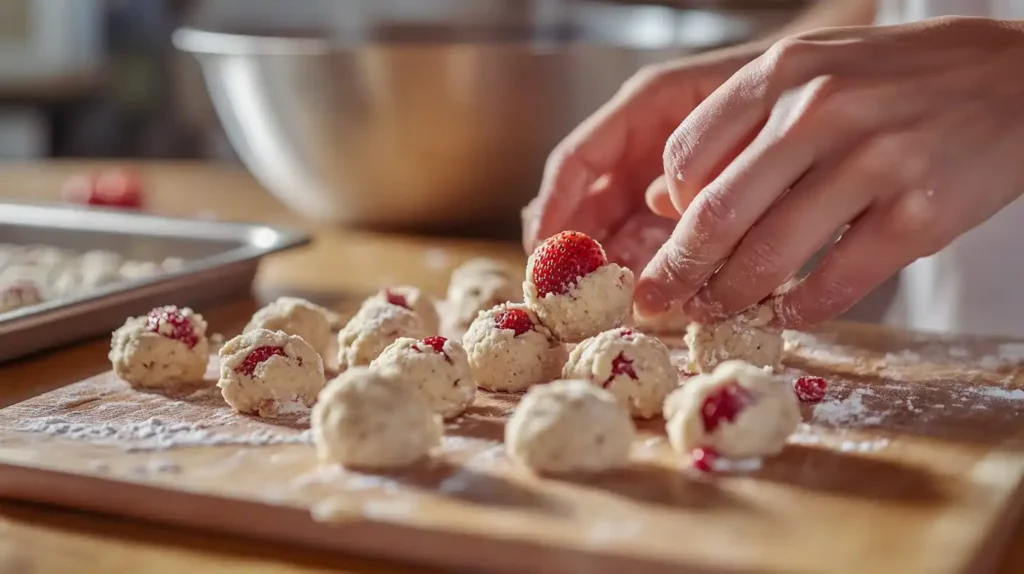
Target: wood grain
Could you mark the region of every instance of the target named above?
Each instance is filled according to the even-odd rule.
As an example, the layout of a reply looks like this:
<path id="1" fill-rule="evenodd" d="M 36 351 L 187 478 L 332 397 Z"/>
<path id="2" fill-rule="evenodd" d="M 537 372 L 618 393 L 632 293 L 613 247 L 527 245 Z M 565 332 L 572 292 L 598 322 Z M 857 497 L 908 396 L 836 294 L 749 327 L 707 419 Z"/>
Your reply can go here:
<path id="1" fill-rule="evenodd" d="M 273 258 L 262 268 L 254 298 L 202 311 L 224 332 L 237 331 L 260 302 L 281 292 L 292 292 L 335 302 L 355 301 L 383 280 L 418 284 L 439 295 L 451 267 L 472 254 L 487 254 L 522 261 L 518 245 L 385 235 L 315 226 L 287 212 L 245 173 L 233 167 L 188 163 L 138 164 L 149 191 L 151 211 L 168 215 L 212 215 L 231 220 L 276 222 L 312 230 L 319 241 L 310 249 Z M 389 565 L 379 560 L 359 560 L 336 553 L 327 553 L 179 528 L 163 527 L 140 521 L 115 519 L 34 505 L 5 503 L 0 504 L 0 572 L 123 572 L 127 571 L 176 572 L 191 568 L 206 572 L 284 572 L 290 574 L 333 571 L 362 572 L 428 571 L 421 568 Z M 95 340 L 0 367 L 0 405 L 8 405 L 105 371 L 107 340 Z M 46 163 L 0 165 L 6 197 L 56 198 L 60 183 L 70 174 L 104 165 L 96 163 Z M 979 549 L 978 564 L 987 558 L 1001 574 L 1024 572 L 1024 523 L 1009 520 L 1010 552 L 1005 557 L 993 546 Z M 920 505 L 897 505 L 894 522 L 873 523 L 877 538 L 888 540 L 892 549 L 908 536 L 905 526 L 925 512 Z M 898 352 L 915 339 L 864 326 L 859 342 L 879 340 L 872 348 Z M 912 440 L 926 444 L 949 441 L 975 453 L 977 440 L 921 436 Z M 985 384 L 1016 381 L 1012 372 L 975 374 Z M 862 504 L 872 509 L 892 506 L 891 500 L 865 498 Z M 1005 421 L 990 429 L 981 423 L 976 434 L 990 435 L 1012 425 Z M 957 532 L 953 537 L 968 539 L 952 544 L 955 549 L 969 543 L 970 534 Z M 848 530 L 831 517 L 825 524 L 844 533 Z M 937 341 L 947 349 L 961 345 L 958 339 Z M 810 370 L 823 368 L 812 361 L 795 365 Z M 954 527 L 976 530 L 973 524 L 959 520 Z M 883 372 L 877 360 L 864 368 Z M 833 364 L 826 369 L 842 371 L 844 366 Z M 814 496 L 830 499 L 825 491 Z"/>

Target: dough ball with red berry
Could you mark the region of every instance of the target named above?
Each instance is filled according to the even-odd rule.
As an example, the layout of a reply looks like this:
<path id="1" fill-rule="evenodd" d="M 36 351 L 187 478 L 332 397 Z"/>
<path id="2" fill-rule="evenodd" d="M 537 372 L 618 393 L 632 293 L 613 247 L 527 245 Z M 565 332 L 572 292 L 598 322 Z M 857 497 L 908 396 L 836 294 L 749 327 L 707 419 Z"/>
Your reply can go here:
<path id="1" fill-rule="evenodd" d="M 782 451 L 787 438 L 795 431 L 800 421 L 800 413 L 797 399 L 791 386 L 762 369 L 741 361 L 727 361 L 719 365 L 712 373 L 699 375 L 690 379 L 666 399 L 664 410 L 667 434 L 674 449 L 682 454 L 691 454 L 695 449 L 729 459 L 742 459 L 775 455 Z"/>
<path id="2" fill-rule="evenodd" d="M 711 324 L 692 323 L 688 326 L 685 341 L 689 350 L 688 367 L 690 371 L 701 373 L 712 372 L 720 362 L 730 360 L 741 360 L 758 367 L 769 367 L 776 370 L 780 367 L 783 354 L 784 341 L 782 329 L 772 326 L 774 313 L 770 304 L 761 304 L 750 309 L 739 315 Z"/>
<path id="3" fill-rule="evenodd" d="M 517 269 L 502 261 L 488 258 L 474 258 L 453 270 L 447 292 L 446 305 L 453 328 L 464 331 L 480 312 L 506 302 L 522 302 L 522 268 Z"/>
<path id="4" fill-rule="evenodd" d="M 313 405 L 326 380 L 321 356 L 303 338 L 280 331 L 255 329 L 231 339 L 220 350 L 220 377 L 217 384 L 226 402 L 240 413 L 270 417 L 305 412 Z"/>
<path id="5" fill-rule="evenodd" d="M 424 339 L 400 338 L 387 347 L 369 366 L 373 370 L 388 374 L 406 383 L 421 393 L 434 411 L 446 419 L 451 419 L 463 413 L 474 401 L 476 389 L 466 351 L 460 343 L 440 336 L 432 336 Z"/>
<path id="6" fill-rule="evenodd" d="M 425 328 L 419 315 L 408 308 L 383 301 L 376 297 L 371 297 L 365 301 L 357 312 L 338 333 L 338 365 L 340 370 L 358 366 L 368 366 L 389 345 L 400 337 L 422 338 L 431 334 Z"/>
<path id="7" fill-rule="evenodd" d="M 510 303 L 500 305 L 480 313 L 470 326 L 462 339 L 476 383 L 480 388 L 496 391 L 522 391 L 533 385 L 548 382 L 558 377 L 566 356 L 566 350 L 539 321 L 538 317 L 523 304 Z"/>
<path id="8" fill-rule="evenodd" d="M 440 319 L 435 302 L 418 288 L 410 286 L 396 286 L 382 289 L 369 299 L 384 302 L 404 308 L 413 312 L 419 316 L 424 328 L 428 334 L 435 334 L 439 332 Z"/>
<path id="9" fill-rule="evenodd" d="M 317 351 L 321 356 L 325 356 L 331 344 L 333 326 L 337 320 L 336 314 L 327 309 L 300 298 L 290 297 L 281 297 L 257 311 L 243 330 L 243 334 L 258 329 L 274 331 L 282 331 L 290 335 L 299 336 Z"/>
<path id="10" fill-rule="evenodd" d="M 583 380 L 561 380 L 532 388 L 525 394 L 505 427 L 505 445 L 510 458 L 535 471 L 542 473 L 596 472 L 622 467 L 628 464 L 631 446 L 636 436 L 635 426 L 625 406 L 612 394 Z"/>
<path id="11" fill-rule="evenodd" d="M 608 261 L 603 249 L 597 241 L 579 232 L 567 231 L 545 240 L 529 257 L 523 290 L 526 303 L 536 313 L 540 320 L 556 337 L 565 342 L 577 342 L 623 324 L 631 308 L 634 282 L 634 276 L 630 270 Z"/>
<path id="12" fill-rule="evenodd" d="M 562 377 L 568 379 L 583 379 L 610 391 L 627 407 L 633 417 L 646 419 L 661 413 L 665 398 L 678 386 L 679 376 L 670 359 L 669 349 L 658 339 L 627 328 L 620 328 L 604 332 L 582 342 L 573 349 L 563 369 Z"/>
<path id="13" fill-rule="evenodd" d="M 44 299 L 36 283 L 28 280 L 16 280 L 11 282 L 0 283 L 0 313 L 4 313 L 24 307 L 41 303 Z"/>
<path id="14" fill-rule="evenodd" d="M 206 334 L 207 324 L 203 317 L 190 309 L 173 306 L 154 308 L 145 316 L 129 318 L 124 325 L 113 333 L 109 357 L 115 374 L 135 388 L 160 388 L 180 383 L 201 381 L 206 373 L 209 357 L 209 344 Z"/>

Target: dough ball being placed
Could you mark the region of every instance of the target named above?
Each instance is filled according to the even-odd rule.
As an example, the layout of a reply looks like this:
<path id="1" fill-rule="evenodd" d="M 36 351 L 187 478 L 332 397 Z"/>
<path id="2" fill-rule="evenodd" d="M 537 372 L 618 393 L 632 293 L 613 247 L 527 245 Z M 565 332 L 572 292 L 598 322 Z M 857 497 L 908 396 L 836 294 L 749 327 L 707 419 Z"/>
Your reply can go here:
<path id="1" fill-rule="evenodd" d="M 595 472 L 621 467 L 628 464 L 630 449 L 636 434 L 635 427 L 625 406 L 611 393 L 583 380 L 559 380 L 546 385 L 535 386 L 526 393 L 506 425 L 505 444 L 510 458 L 527 467 L 542 473 Z"/>
<path id="2" fill-rule="evenodd" d="M 537 315 L 542 323 L 562 342 L 575 343 L 604 331 L 621 326 L 631 310 L 634 281 L 633 273 L 628 269 L 609 262 L 601 245 L 587 235 L 572 231 L 566 231 L 545 240 L 528 259 L 527 278 L 523 285 L 524 298 L 527 304 Z"/>
<path id="3" fill-rule="evenodd" d="M 424 327 L 419 315 L 406 308 L 385 302 L 374 297 L 365 301 L 359 310 L 338 333 L 338 361 L 340 370 L 357 366 L 368 366 L 389 345 L 400 337 L 423 338 L 430 334 Z"/>
<path id="4" fill-rule="evenodd" d="M 481 388 L 494 391 L 521 391 L 535 384 L 548 382 L 558 377 L 566 356 L 566 350 L 539 321 L 536 315 L 523 304 L 510 303 L 500 305 L 479 314 L 463 337 L 463 345 L 467 351 L 472 372 L 477 384 Z"/>
<path id="5" fill-rule="evenodd" d="M 44 299 L 39 289 L 34 282 L 20 280 L 0 285 L 0 313 L 6 313 L 24 307 L 41 303 Z"/>
<path id="6" fill-rule="evenodd" d="M 761 304 L 735 317 L 714 324 L 704 325 L 697 323 L 690 323 L 684 340 L 689 348 L 688 370 L 699 373 L 710 373 L 722 362 L 729 360 L 741 360 L 758 367 L 780 368 L 784 344 L 782 329 L 770 326 L 774 315 L 772 308 L 769 304 Z"/>
<path id="7" fill-rule="evenodd" d="M 460 343 L 438 336 L 433 336 L 420 340 L 409 338 L 400 338 L 386 348 L 370 365 L 370 369 L 389 374 L 421 392 L 434 411 L 446 419 L 451 419 L 463 413 L 472 403 L 475 397 L 476 385 L 471 372 L 467 354 Z"/>
<path id="8" fill-rule="evenodd" d="M 440 328 L 440 319 L 435 302 L 418 288 L 410 286 L 397 286 L 383 289 L 369 299 L 395 305 L 411 311 L 418 315 L 428 335 L 437 334 Z"/>
<path id="9" fill-rule="evenodd" d="M 447 293 L 446 305 L 453 325 L 456 329 L 466 330 L 479 313 L 502 303 L 511 302 L 517 303 L 522 301 L 522 273 L 512 266 L 504 262 L 487 258 L 476 258 L 468 261 L 453 271 Z"/>
<path id="10" fill-rule="evenodd" d="M 698 448 L 709 449 L 718 456 L 733 459 L 741 459 L 775 455 L 782 451 L 786 440 L 796 429 L 801 419 L 797 399 L 791 386 L 776 378 L 762 369 L 741 361 L 728 361 L 719 365 L 712 373 L 699 375 L 690 379 L 666 399 L 664 412 L 668 437 L 673 448 L 680 453 L 689 454 Z"/>
<path id="11" fill-rule="evenodd" d="M 311 428 L 319 459 L 325 463 L 339 463 L 350 468 L 385 469 L 407 466 L 419 460 L 440 444 L 443 428 L 441 417 L 433 412 L 421 393 L 411 392 L 407 384 L 388 375 L 363 367 L 357 367 L 348 370 L 328 383 L 320 395 L 311 417 Z"/>
<path id="12" fill-rule="evenodd" d="M 325 383 L 325 376 L 321 357 L 308 343 L 298 336 L 279 331 L 256 329 L 231 339 L 220 350 L 220 377 L 217 384 L 226 402 L 240 413 L 270 417 L 303 412 L 312 406 Z"/>
<path id="13" fill-rule="evenodd" d="M 201 381 L 205 374 L 209 359 L 209 344 L 206 334 L 207 324 L 203 317 L 188 308 L 166 306 L 153 309 L 145 316 L 129 318 L 124 325 L 113 333 L 111 349 L 109 355 L 115 374 L 135 388 L 158 388 L 183 383 Z"/>
<path id="14" fill-rule="evenodd" d="M 257 311 L 243 330 L 243 334 L 258 329 L 265 329 L 271 331 L 282 331 L 287 334 L 299 336 L 323 357 L 331 344 L 333 326 L 337 320 L 336 313 L 300 298 L 290 297 L 281 297 Z"/>
<path id="15" fill-rule="evenodd" d="M 562 372 L 563 379 L 588 379 L 594 384 L 608 390 L 627 406 L 632 416 L 646 419 L 661 413 L 664 400 L 679 384 L 679 376 L 670 359 L 669 349 L 658 339 L 628 328 L 619 328 L 602 333 L 584 341 L 572 350 Z"/>

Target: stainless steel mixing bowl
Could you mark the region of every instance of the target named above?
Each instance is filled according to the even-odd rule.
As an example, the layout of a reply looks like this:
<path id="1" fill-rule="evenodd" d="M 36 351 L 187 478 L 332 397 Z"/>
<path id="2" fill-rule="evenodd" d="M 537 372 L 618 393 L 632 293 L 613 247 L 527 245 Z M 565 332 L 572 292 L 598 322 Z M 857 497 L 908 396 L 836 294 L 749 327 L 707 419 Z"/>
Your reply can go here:
<path id="1" fill-rule="evenodd" d="M 491 227 L 516 226 L 519 210 L 536 192 L 546 156 L 553 146 L 643 65 L 714 44 L 725 44 L 749 35 L 754 22 L 708 12 L 682 11 L 660 7 L 604 7 L 604 12 L 575 13 L 572 30 L 509 40 L 450 38 L 342 41 L 315 36 L 238 34 L 191 28 L 179 29 L 173 38 L 177 47 L 198 57 L 213 105 L 227 135 L 242 161 L 261 183 L 289 207 L 311 218 L 342 223 L 415 229 L 452 229 L 469 223 Z"/>

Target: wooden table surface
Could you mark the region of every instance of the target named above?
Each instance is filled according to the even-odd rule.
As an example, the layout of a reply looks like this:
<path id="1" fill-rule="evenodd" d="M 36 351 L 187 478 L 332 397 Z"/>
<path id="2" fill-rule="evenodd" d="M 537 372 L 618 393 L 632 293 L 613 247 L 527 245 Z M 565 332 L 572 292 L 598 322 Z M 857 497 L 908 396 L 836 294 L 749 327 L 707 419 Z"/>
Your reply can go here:
<path id="1" fill-rule="evenodd" d="M 317 239 L 312 248 L 273 257 L 262 266 L 257 281 L 256 298 L 262 299 L 283 292 L 311 295 L 320 299 L 357 298 L 385 283 L 414 283 L 438 295 L 444 291 L 450 266 L 471 255 L 483 254 L 521 261 L 522 255 L 516 245 L 355 232 L 312 223 L 289 213 L 243 171 L 233 167 L 193 163 L 158 163 L 137 166 L 144 178 L 152 212 L 177 216 L 215 215 L 222 220 L 263 221 L 311 230 Z M 290 574 L 325 572 L 378 573 L 426 571 L 400 565 L 323 554 L 206 534 L 13 502 L 1 502 L 0 507 L 0 574 L 30 572 L 35 573 L 164 572 L 178 574 L 188 568 L 206 572 L 272 572 Z M 0 407 L 109 369 L 106 359 L 108 342 L 105 338 L 82 343 L 0 367 Z M 0 164 L 0 198 L 56 199 L 60 185 L 71 174 L 103 165 L 94 163 Z M 256 299 L 244 297 L 204 311 L 215 323 L 243 324 L 256 305 Z M 1019 523 L 999 573 L 1024 573 L 1024 521 Z"/>

